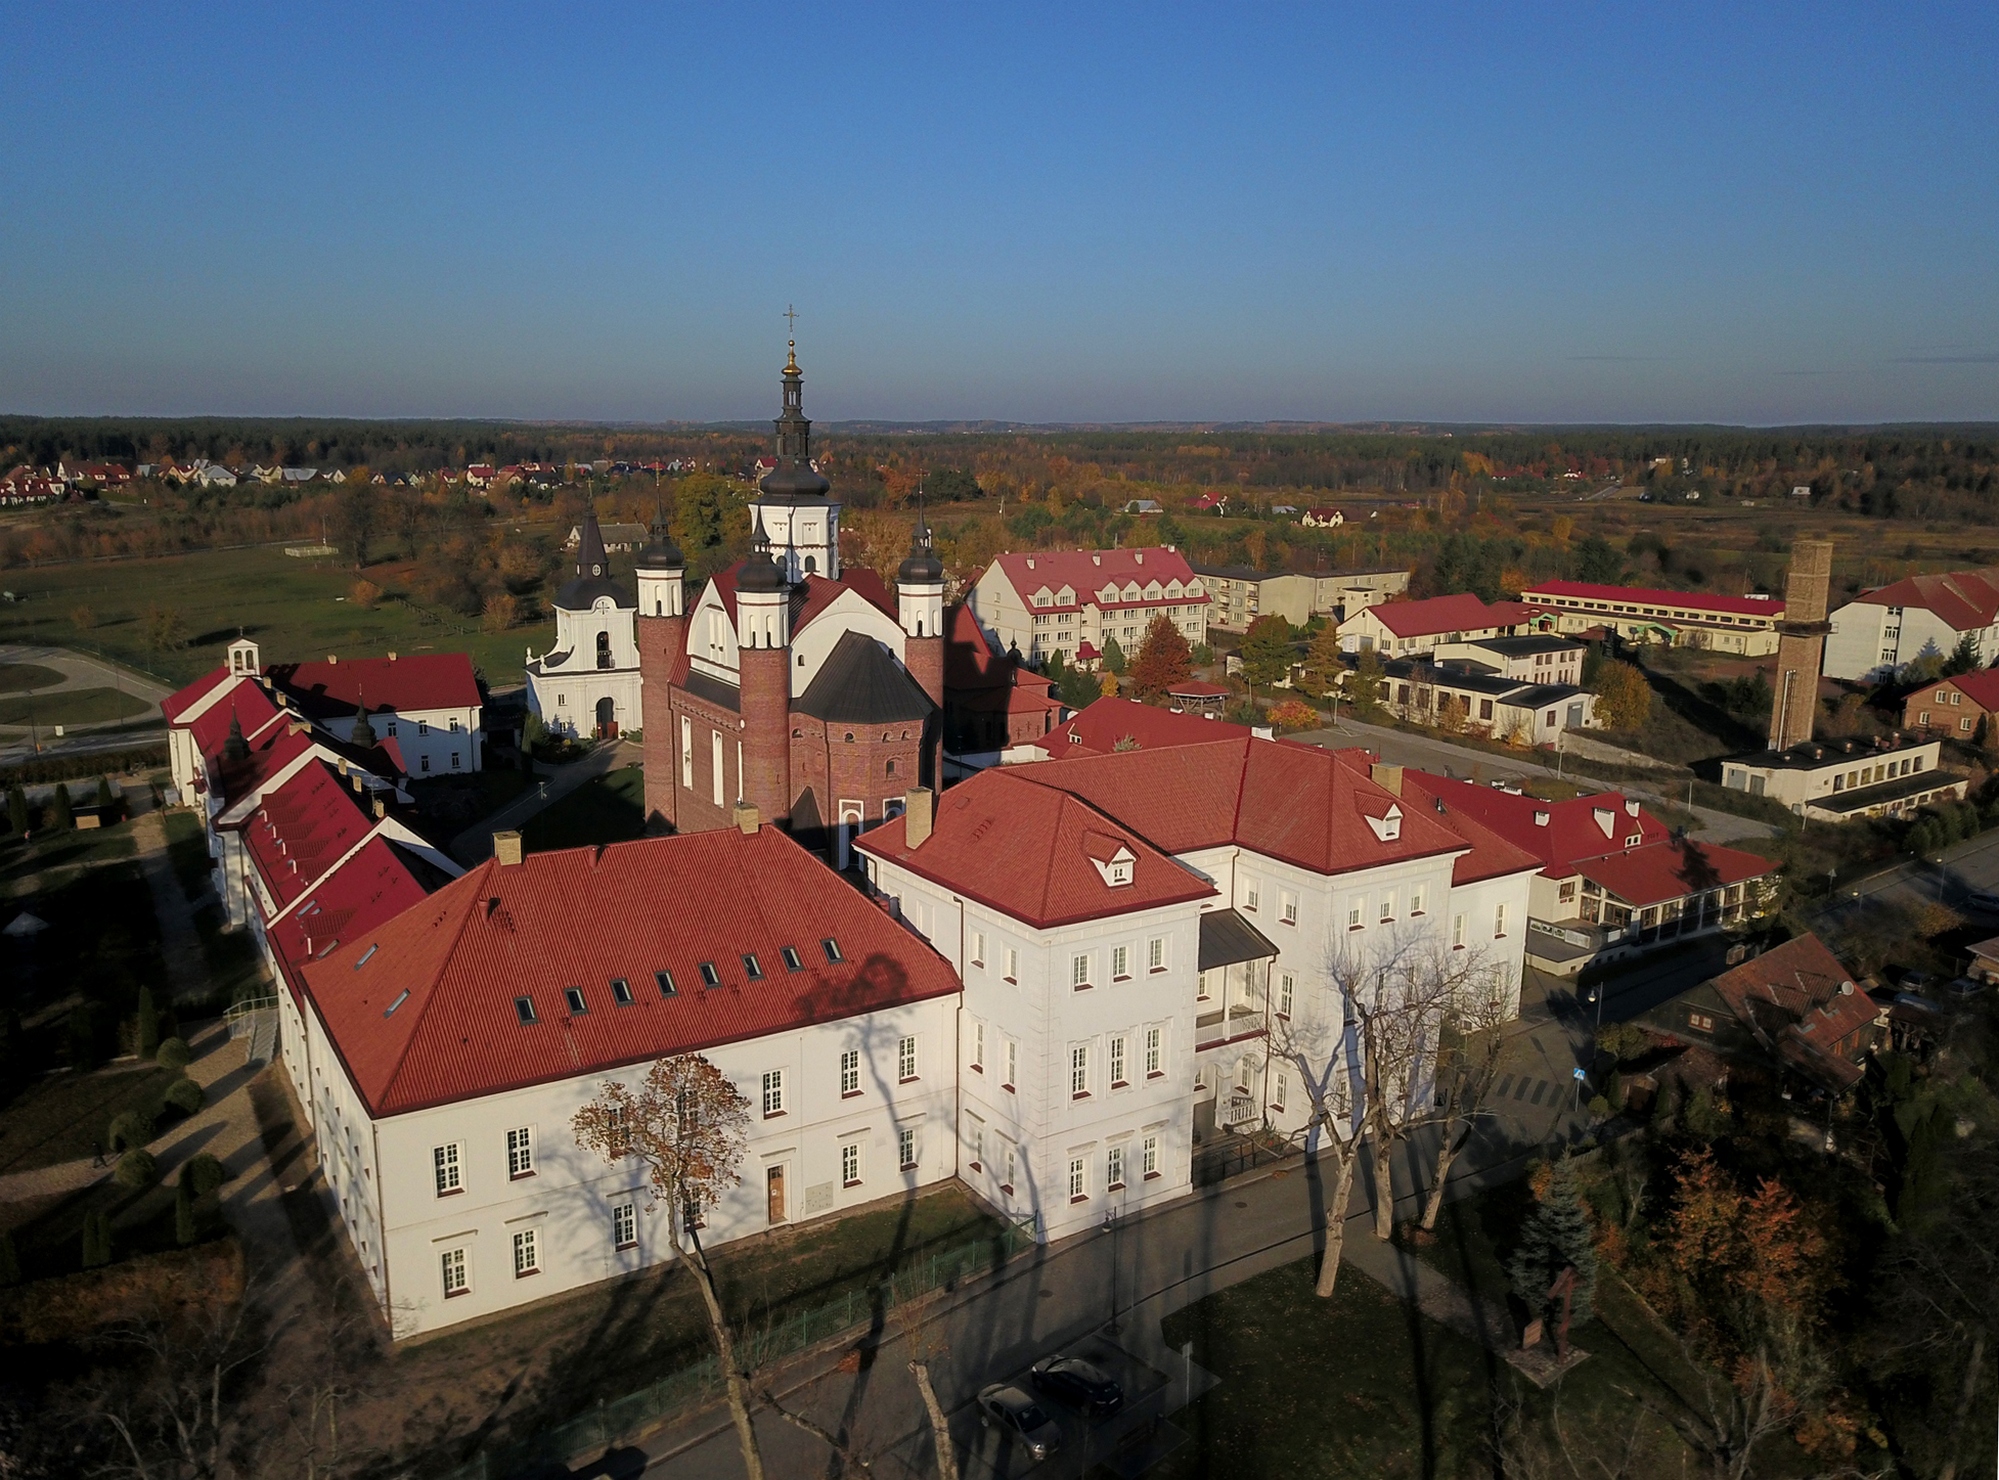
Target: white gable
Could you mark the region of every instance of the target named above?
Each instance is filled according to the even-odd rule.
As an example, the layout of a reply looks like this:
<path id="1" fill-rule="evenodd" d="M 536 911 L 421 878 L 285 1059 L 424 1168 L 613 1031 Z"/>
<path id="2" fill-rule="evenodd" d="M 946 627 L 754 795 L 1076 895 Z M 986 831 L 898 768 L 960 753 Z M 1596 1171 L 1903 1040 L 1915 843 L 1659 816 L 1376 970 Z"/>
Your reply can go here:
<path id="1" fill-rule="evenodd" d="M 1402 814 L 1398 804 L 1391 803 L 1387 811 L 1379 818 L 1363 813 L 1365 819 L 1379 840 L 1385 842 L 1399 839 Z"/>

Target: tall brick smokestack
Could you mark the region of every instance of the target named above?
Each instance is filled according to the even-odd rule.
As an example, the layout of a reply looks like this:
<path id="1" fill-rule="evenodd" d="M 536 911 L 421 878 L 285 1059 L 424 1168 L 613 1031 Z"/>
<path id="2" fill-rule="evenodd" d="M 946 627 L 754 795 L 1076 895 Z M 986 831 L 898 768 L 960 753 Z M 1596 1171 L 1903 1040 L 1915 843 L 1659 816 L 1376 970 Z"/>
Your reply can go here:
<path id="1" fill-rule="evenodd" d="M 1833 545 L 1829 540 L 1802 539 L 1795 541 L 1785 589 L 1785 615 L 1781 624 L 1775 689 L 1768 743 L 1772 750 L 1783 750 L 1812 738 L 1825 642 Z"/>

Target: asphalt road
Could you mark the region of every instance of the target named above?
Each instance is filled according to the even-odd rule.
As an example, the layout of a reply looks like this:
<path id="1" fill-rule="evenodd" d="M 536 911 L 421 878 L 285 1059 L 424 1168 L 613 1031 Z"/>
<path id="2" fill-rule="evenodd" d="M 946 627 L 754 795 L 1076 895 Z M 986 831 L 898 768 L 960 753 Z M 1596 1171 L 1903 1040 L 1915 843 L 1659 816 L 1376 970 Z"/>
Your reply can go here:
<path id="1" fill-rule="evenodd" d="M 1976 921 L 1984 921 L 1999 932 L 1999 911 L 1972 905 L 1967 896 L 1979 892 L 1999 894 L 1999 830 L 1952 845 L 1925 859 L 1905 859 L 1898 864 L 1847 880 L 1838 880 L 1835 896 L 1818 910 L 1815 919 L 1835 924 L 1871 903 L 1893 904 L 1913 908 L 1938 901 Z"/>

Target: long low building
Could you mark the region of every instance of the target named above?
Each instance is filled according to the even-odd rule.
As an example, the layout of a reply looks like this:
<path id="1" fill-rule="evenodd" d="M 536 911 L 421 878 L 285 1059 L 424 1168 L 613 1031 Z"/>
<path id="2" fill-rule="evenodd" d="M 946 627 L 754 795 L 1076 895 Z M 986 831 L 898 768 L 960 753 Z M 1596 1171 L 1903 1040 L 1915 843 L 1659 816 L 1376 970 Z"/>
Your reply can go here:
<path id="1" fill-rule="evenodd" d="M 1751 657 L 1775 654 L 1785 606 L 1782 597 L 1757 595 L 1735 596 L 1557 580 L 1537 584 L 1521 592 L 1522 601 L 1554 612 L 1560 632 L 1577 634 L 1597 627 L 1611 630 L 1626 641 L 1692 647 Z"/>
<path id="2" fill-rule="evenodd" d="M 1837 822 L 1859 818 L 1903 817 L 1935 802 L 1962 799 L 1968 791 L 1968 778 L 1940 768 L 1941 740 L 1914 738 L 1897 733 L 1873 740 L 1853 739 L 1803 742 L 1788 749 L 1728 757 L 1721 764 L 1723 786 L 1773 799 L 1808 819 Z"/>

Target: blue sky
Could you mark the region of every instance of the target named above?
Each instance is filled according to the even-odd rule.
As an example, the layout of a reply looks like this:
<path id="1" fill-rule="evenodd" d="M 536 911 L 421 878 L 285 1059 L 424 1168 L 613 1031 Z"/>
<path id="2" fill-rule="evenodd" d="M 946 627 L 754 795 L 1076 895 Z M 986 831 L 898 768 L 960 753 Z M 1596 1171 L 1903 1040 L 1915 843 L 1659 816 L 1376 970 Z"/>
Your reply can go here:
<path id="1" fill-rule="evenodd" d="M 1999 6 L 1171 7 L 349 6 L 104 7 L 12 3 L 0 73 L 0 411 L 425 415 L 659 420 L 769 416 L 791 301 L 814 417 L 1801 422 L 1999 418 Z"/>

